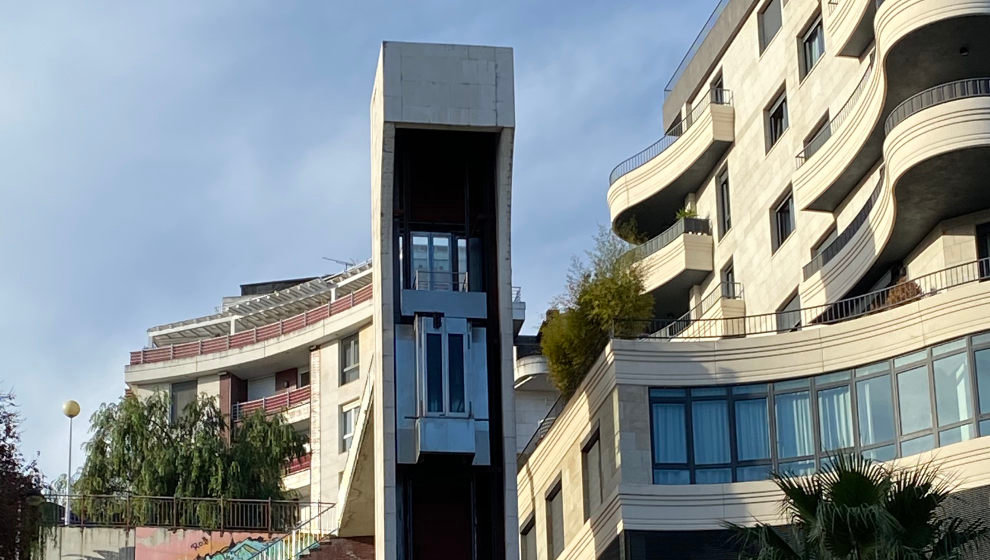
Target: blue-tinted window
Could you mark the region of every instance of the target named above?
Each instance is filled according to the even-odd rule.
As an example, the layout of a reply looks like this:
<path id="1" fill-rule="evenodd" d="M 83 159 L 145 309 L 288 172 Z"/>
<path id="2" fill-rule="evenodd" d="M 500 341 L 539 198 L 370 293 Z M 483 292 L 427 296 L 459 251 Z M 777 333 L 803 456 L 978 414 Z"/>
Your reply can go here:
<path id="1" fill-rule="evenodd" d="M 894 417 L 892 391 L 889 375 L 882 376 L 857 382 L 857 403 L 860 438 L 861 445 L 870 445 L 893 440 L 895 436 Z"/>
<path id="2" fill-rule="evenodd" d="M 692 403 L 693 444 L 695 464 L 704 465 L 727 463 L 731 462 L 729 428 L 730 428 L 727 402 L 722 400 L 696 401 Z"/>
<path id="3" fill-rule="evenodd" d="M 427 399 L 429 412 L 443 412 L 443 362 L 442 339 L 441 335 L 431 333 L 426 336 L 427 356 L 426 355 L 427 365 Z"/>
<path id="4" fill-rule="evenodd" d="M 854 443 L 853 436 L 853 422 L 851 406 L 850 390 L 848 386 L 842 386 L 831 389 L 818 391 L 819 420 L 821 443 L 822 450 L 827 452 L 852 447 Z"/>
<path id="5" fill-rule="evenodd" d="M 653 439 L 654 463 L 687 463 L 685 408 L 683 404 L 668 403 L 653 403 Z"/>
<path id="6" fill-rule="evenodd" d="M 775 398 L 776 427 L 778 443 L 778 455 L 782 458 L 789 458 L 810 455 L 814 452 L 810 401 L 808 391 L 778 395 Z"/>
<path id="7" fill-rule="evenodd" d="M 936 409 L 939 426 L 945 426 L 968 419 L 973 417 L 968 360 L 968 354 L 960 353 L 933 361 L 936 399 Z"/>
<path id="8" fill-rule="evenodd" d="M 695 471 L 696 484 L 719 484 L 732 482 L 732 473 L 731 469 L 725 468 L 720 469 L 699 469 Z"/>
<path id="9" fill-rule="evenodd" d="M 450 412 L 457 413 L 461 413 L 465 412 L 464 356 L 464 346 L 463 335 L 459 334 L 448 334 L 449 374 L 449 388 Z"/>
<path id="10" fill-rule="evenodd" d="M 815 464 L 814 460 L 808 460 L 804 461 L 800 461 L 787 463 L 782 463 L 780 466 L 780 472 L 783 474 L 798 476 L 811 475 L 815 470 Z"/>
<path id="11" fill-rule="evenodd" d="M 985 349 L 974 352 L 979 394 L 979 400 L 980 412 L 984 414 L 990 413 L 990 349 Z"/>
<path id="12" fill-rule="evenodd" d="M 935 441 L 932 435 L 923 436 L 902 442 L 901 446 L 902 452 L 902 456 L 909 456 L 924 452 L 933 449 L 935 445 Z"/>
<path id="13" fill-rule="evenodd" d="M 908 434 L 932 427 L 931 408 L 927 366 L 922 366 L 911 370 L 899 373 L 897 377 L 898 384 L 899 407 L 901 423 L 901 434 Z"/>
<path id="14" fill-rule="evenodd" d="M 939 433 L 939 445 L 942 446 L 948 445 L 971 439 L 975 437 L 975 427 L 971 423 L 956 427 L 944 430 Z"/>
<path id="15" fill-rule="evenodd" d="M 738 467 L 736 470 L 736 478 L 737 482 L 765 480 L 769 478 L 770 474 L 770 465 L 757 465 L 759 466 Z"/>
<path id="16" fill-rule="evenodd" d="M 862 455 L 867 458 L 876 461 L 889 461 L 895 459 L 897 455 L 896 445 L 890 445 L 867 450 L 862 452 Z"/>
<path id="17" fill-rule="evenodd" d="M 653 479 L 654 484 L 667 485 L 685 485 L 690 484 L 690 471 L 682 469 L 678 470 L 659 469 L 655 469 Z"/>
<path id="18" fill-rule="evenodd" d="M 735 407 L 736 438 L 738 459 L 742 461 L 769 459 L 770 455 L 768 410 L 766 398 L 736 400 Z"/>

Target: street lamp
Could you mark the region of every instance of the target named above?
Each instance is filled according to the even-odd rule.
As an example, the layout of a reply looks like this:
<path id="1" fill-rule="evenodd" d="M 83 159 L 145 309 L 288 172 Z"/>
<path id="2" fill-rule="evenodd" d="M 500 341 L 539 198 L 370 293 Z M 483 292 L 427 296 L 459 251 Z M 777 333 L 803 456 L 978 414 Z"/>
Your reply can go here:
<path id="1" fill-rule="evenodd" d="M 71 468 L 72 463 L 71 459 L 72 451 L 72 419 L 78 415 L 80 411 L 80 406 L 75 400 L 68 400 L 62 406 L 63 412 L 69 419 L 69 433 L 68 456 L 68 466 L 66 482 L 66 499 L 64 515 L 64 523 L 67 527 L 70 523 L 70 512 L 71 480 L 72 473 Z"/>

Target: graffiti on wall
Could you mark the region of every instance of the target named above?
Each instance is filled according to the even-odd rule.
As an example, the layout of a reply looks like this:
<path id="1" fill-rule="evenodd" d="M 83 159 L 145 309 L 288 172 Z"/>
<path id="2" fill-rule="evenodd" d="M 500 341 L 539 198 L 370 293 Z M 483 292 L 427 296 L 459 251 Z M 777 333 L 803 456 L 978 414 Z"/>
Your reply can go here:
<path id="1" fill-rule="evenodd" d="M 267 533 L 247 532 L 223 532 L 217 531 L 209 532 L 193 530 L 165 531 L 161 529 L 144 527 L 136 529 L 135 548 L 135 560 L 246 560 L 262 549 L 274 536 Z"/>

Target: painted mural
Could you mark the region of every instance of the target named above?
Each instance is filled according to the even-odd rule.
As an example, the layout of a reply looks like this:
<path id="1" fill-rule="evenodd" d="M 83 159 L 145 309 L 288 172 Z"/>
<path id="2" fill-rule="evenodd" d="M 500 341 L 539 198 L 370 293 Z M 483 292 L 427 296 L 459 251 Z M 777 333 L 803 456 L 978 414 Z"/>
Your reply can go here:
<path id="1" fill-rule="evenodd" d="M 224 532 L 216 531 L 210 532 L 191 530 L 167 531 L 164 535 L 161 529 L 143 527 L 136 530 L 135 547 L 135 560 L 246 560 L 260 550 L 273 538 L 278 538 L 267 533 L 247 532 Z"/>

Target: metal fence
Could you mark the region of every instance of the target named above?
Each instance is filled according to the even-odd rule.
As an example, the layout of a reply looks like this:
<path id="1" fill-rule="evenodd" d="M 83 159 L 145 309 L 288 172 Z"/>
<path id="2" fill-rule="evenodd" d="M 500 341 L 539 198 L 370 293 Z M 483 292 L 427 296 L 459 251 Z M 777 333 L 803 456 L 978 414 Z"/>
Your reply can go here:
<path id="1" fill-rule="evenodd" d="M 465 272 L 441 271 L 433 270 L 416 270 L 413 281 L 413 289 L 425 291 L 459 291 L 464 292 L 468 291 L 468 274 Z"/>
<path id="2" fill-rule="evenodd" d="M 796 157 L 796 164 L 799 168 L 820 149 L 835 132 L 844 124 L 852 109 L 861 97 L 869 78 L 874 70 L 875 50 L 870 56 L 870 63 L 853 92 L 842 107 L 807 143 L 804 148 Z"/>
<path id="3" fill-rule="evenodd" d="M 254 530 L 272 532 L 285 532 L 298 525 L 300 520 L 307 519 L 319 510 L 333 507 L 332 503 L 263 500 L 117 495 L 55 495 L 46 497 L 53 506 L 43 508 L 49 525 L 64 525 L 63 509 L 67 501 L 71 507 L 69 525 L 81 527 L 156 527 L 216 530 Z"/>
<path id="4" fill-rule="evenodd" d="M 743 299 L 743 284 L 736 282 L 719 284 L 713 289 L 693 308 L 677 319 L 669 321 L 657 332 L 659 338 L 670 338 L 676 336 L 689 328 L 695 320 L 699 319 L 719 301 L 723 299 Z M 613 333 L 613 336 L 623 337 L 628 334 L 622 331 L 620 326 L 620 333 Z M 625 323 L 626 328 L 635 328 L 634 324 Z"/>
<path id="5" fill-rule="evenodd" d="M 621 258 L 630 264 L 655 253 L 668 245 L 685 233 L 704 234 L 711 235 L 711 228 L 709 219 L 695 218 L 681 218 L 665 231 L 646 242 L 627 251 Z"/>
<path id="6" fill-rule="evenodd" d="M 698 319 L 690 322 L 689 327 L 672 335 L 667 329 L 670 321 L 644 320 L 617 320 L 613 329 L 615 338 L 646 339 L 698 339 L 736 337 L 784 332 L 837 323 L 888 310 L 940 293 L 948 289 L 974 282 L 990 280 L 990 257 L 951 267 L 859 296 L 840 300 L 834 303 L 778 312 L 732 318 Z"/>
<path id="7" fill-rule="evenodd" d="M 315 508 L 311 517 L 305 519 L 283 535 L 271 541 L 259 551 L 250 556 L 245 560 L 296 560 L 315 547 L 322 540 L 331 535 L 336 528 L 335 523 L 335 513 L 332 505 Z"/>
<path id="8" fill-rule="evenodd" d="M 732 106 L 732 94 L 730 90 L 718 88 L 713 88 L 704 102 L 693 108 L 684 119 L 670 129 L 663 137 L 653 144 L 631 157 L 617 165 L 610 174 L 609 183 L 610 185 L 623 176 L 647 163 L 662 153 L 668 148 L 693 125 L 700 116 L 702 112 L 712 104 Z"/>
<path id="9" fill-rule="evenodd" d="M 521 469 L 531 455 L 548 432 L 566 405 L 567 400 L 564 396 L 560 396 L 551 407 L 544 419 L 540 421 L 535 432 L 517 459 L 517 467 Z"/>
<path id="10" fill-rule="evenodd" d="M 870 197 L 858 213 L 842 232 L 831 242 L 817 253 L 808 264 L 802 268 L 805 281 L 821 269 L 838 255 L 847 245 L 867 221 L 872 210 L 880 196 L 884 182 L 884 172 L 881 168 L 879 181 Z"/>
<path id="11" fill-rule="evenodd" d="M 959 99 L 974 97 L 990 96 L 990 77 L 982 77 L 959 80 L 932 87 L 910 97 L 898 105 L 888 116 L 884 126 L 885 135 L 889 133 L 895 126 L 910 116 L 931 107 Z"/>

